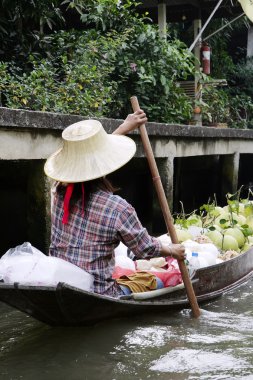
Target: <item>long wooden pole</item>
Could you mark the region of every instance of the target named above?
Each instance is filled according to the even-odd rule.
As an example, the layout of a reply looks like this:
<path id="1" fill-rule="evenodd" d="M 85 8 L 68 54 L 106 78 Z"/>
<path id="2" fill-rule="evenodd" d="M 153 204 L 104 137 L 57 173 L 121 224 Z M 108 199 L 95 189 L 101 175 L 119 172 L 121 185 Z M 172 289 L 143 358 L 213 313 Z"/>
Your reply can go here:
<path id="1" fill-rule="evenodd" d="M 160 205 L 168 232 L 171 238 L 172 243 L 177 244 L 179 243 L 175 228 L 173 223 L 173 219 L 171 215 L 159 173 L 153 153 L 145 125 L 144 124 L 139 127 L 141 138 L 145 153 L 147 158 L 151 173 L 158 197 Z M 188 298 L 190 303 L 193 314 L 196 318 L 200 316 L 200 311 L 194 291 L 192 285 L 187 268 L 183 260 L 178 260 L 179 269 L 180 269 Z M 130 98 L 132 107 L 134 112 L 140 109 L 137 97 L 134 96 Z"/>

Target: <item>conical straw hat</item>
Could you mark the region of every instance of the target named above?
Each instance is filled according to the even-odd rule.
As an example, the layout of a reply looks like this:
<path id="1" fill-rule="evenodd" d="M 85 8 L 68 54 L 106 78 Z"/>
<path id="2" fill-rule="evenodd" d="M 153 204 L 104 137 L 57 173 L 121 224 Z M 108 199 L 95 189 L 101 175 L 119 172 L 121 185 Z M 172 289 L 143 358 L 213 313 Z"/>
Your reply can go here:
<path id="1" fill-rule="evenodd" d="M 240 2 L 244 12 L 249 19 L 253 22 L 253 0 L 239 0 L 239 2 Z"/>
<path id="2" fill-rule="evenodd" d="M 104 176 L 118 169 L 124 165 L 134 156 L 136 149 L 135 141 L 125 136 L 107 134 L 99 121 L 95 120 L 84 120 L 71 125 L 64 130 L 62 134 L 63 142 L 63 147 L 50 156 L 47 160 L 44 167 L 46 175 L 60 182 L 73 183 L 87 181 Z"/>

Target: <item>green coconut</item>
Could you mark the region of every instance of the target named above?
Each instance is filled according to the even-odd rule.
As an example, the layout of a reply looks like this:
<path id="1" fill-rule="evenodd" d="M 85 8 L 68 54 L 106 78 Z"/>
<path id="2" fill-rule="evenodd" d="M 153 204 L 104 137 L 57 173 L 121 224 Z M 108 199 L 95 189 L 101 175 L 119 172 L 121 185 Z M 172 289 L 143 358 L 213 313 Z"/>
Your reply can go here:
<path id="1" fill-rule="evenodd" d="M 213 224 L 213 227 L 216 229 L 214 230 L 221 231 L 224 230 L 219 226 L 217 224 Z"/>
<path id="2" fill-rule="evenodd" d="M 223 237 L 222 233 L 216 230 L 212 230 L 214 231 L 210 231 L 205 234 L 213 243 L 217 248 L 221 248 L 222 247 L 222 243 Z"/>
<path id="3" fill-rule="evenodd" d="M 231 223 L 231 213 L 224 213 L 215 219 L 215 224 L 216 224 L 222 228 L 224 229 L 230 227 Z M 239 219 L 237 214 L 233 212 L 232 215 L 233 220 L 237 222 L 239 225 Z M 220 223 L 224 220 L 226 220 L 226 222 L 224 223 Z"/>
<path id="4" fill-rule="evenodd" d="M 215 217 L 217 217 L 223 214 L 224 212 L 223 208 L 218 206 L 215 206 L 213 210 L 210 211 L 210 214 Z"/>
<path id="5" fill-rule="evenodd" d="M 187 230 L 175 228 L 178 239 L 180 243 L 185 241 L 188 240 L 192 240 L 193 238 L 193 237 Z"/>
<path id="6" fill-rule="evenodd" d="M 247 224 L 246 223 L 246 217 L 244 215 L 240 214 L 237 215 L 238 220 L 238 224 L 241 225 Z"/>
<path id="7" fill-rule="evenodd" d="M 232 228 L 228 228 L 225 232 L 225 236 L 228 235 L 233 236 L 236 240 L 238 244 L 239 248 L 240 248 L 245 244 L 245 240 L 246 240 L 244 235 L 240 229 L 236 227 Z"/>
<path id="8" fill-rule="evenodd" d="M 230 211 L 230 209 L 228 205 L 227 205 L 223 207 L 222 206 L 223 213 L 229 213 Z"/>
<path id="9" fill-rule="evenodd" d="M 233 236 L 229 235 L 224 235 L 222 247 L 223 250 L 226 251 L 230 250 L 237 251 L 239 250 L 238 242 L 237 241 Z"/>
<path id="10" fill-rule="evenodd" d="M 243 203 L 239 203 L 239 214 L 242 215 L 246 215 L 244 214 L 245 208 L 245 204 Z"/>
<path id="11" fill-rule="evenodd" d="M 251 203 L 247 203 L 244 205 L 244 209 L 243 213 L 245 217 L 252 216 L 253 216 L 253 204 Z"/>
<path id="12" fill-rule="evenodd" d="M 202 227 L 201 217 L 199 215 L 194 214 L 190 215 L 187 219 L 187 221 L 190 221 L 190 225 L 199 226 L 197 227 Z"/>
<path id="13" fill-rule="evenodd" d="M 242 253 L 247 251 L 253 246 L 249 243 L 245 243 L 243 247 L 242 246 L 241 251 Z"/>
<path id="14" fill-rule="evenodd" d="M 253 215 L 249 216 L 246 218 L 246 223 L 249 227 L 253 229 Z"/>
<path id="15" fill-rule="evenodd" d="M 219 226 L 219 227 L 223 229 L 229 227 L 230 221 L 229 223 L 230 218 L 229 213 L 225 213 L 219 216 L 215 219 L 215 224 Z M 225 224 L 220 222 L 224 220 L 226 220 Z"/>

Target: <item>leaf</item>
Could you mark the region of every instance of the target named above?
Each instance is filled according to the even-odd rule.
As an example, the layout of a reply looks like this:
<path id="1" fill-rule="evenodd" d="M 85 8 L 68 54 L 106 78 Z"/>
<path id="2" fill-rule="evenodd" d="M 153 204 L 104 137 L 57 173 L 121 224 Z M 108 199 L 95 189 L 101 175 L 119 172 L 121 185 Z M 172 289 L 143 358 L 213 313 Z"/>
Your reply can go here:
<path id="1" fill-rule="evenodd" d="M 246 224 L 242 225 L 241 224 L 241 228 L 246 229 L 250 227 Z"/>
<path id="2" fill-rule="evenodd" d="M 248 237 L 246 236 L 251 236 L 253 233 L 253 229 L 249 227 L 250 228 L 243 228 L 242 231 L 244 235 L 244 236 Z"/>
<path id="3" fill-rule="evenodd" d="M 165 86 L 167 82 L 167 81 L 166 77 L 162 74 L 161 73 L 160 80 L 162 85 Z"/>

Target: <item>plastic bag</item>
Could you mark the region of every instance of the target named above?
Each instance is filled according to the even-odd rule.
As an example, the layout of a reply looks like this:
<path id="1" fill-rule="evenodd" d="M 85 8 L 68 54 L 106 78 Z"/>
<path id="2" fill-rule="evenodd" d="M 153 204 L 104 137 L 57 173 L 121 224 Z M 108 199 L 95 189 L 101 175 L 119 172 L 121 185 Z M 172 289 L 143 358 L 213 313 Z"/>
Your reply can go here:
<path id="1" fill-rule="evenodd" d="M 167 263 L 165 258 L 163 257 L 156 257 L 148 260 L 142 259 L 136 260 L 136 266 L 138 270 L 151 270 L 152 267 L 159 268 L 160 268 L 164 267 Z"/>
<path id="2" fill-rule="evenodd" d="M 44 257 L 45 255 L 40 251 L 36 248 L 31 245 L 31 243 L 27 242 L 23 243 L 23 244 L 10 249 L 2 256 L 1 260 L 9 259 L 18 257 L 22 256 L 26 256 L 31 257 L 32 254 L 33 256 L 34 257 Z"/>
<path id="3" fill-rule="evenodd" d="M 119 255 L 115 257 L 115 266 L 118 266 L 122 268 L 133 270 L 135 270 L 135 264 L 133 260 L 132 260 L 128 257 L 120 255 Z"/>
<path id="4" fill-rule="evenodd" d="M 191 240 L 188 240 L 182 243 L 185 247 L 185 250 L 187 257 L 188 262 L 191 258 L 192 254 L 192 252 L 197 252 L 199 257 L 205 259 L 206 262 L 204 266 L 204 260 L 202 267 L 207 266 L 215 265 L 216 264 L 216 260 L 219 252 L 217 248 L 214 244 L 210 243 L 201 244 Z"/>
<path id="5" fill-rule="evenodd" d="M 48 257 L 27 242 L 23 244 L 7 251 L 0 261 L 0 277 L 5 283 L 9 283 L 11 284 L 15 282 L 26 285 L 49 286 L 56 286 L 60 281 L 87 291 L 93 291 L 94 287 L 93 286 L 94 280 L 93 276 L 77 266 L 69 262 L 56 257 Z"/>
<path id="6" fill-rule="evenodd" d="M 128 250 L 127 246 L 125 246 L 121 241 L 118 246 L 114 249 L 115 254 L 115 258 L 117 256 L 123 256 L 127 257 L 127 250 Z"/>
<path id="7" fill-rule="evenodd" d="M 164 244 L 171 244 L 171 239 L 168 233 L 161 235 L 157 237 L 158 241 L 159 239 L 161 243 Z"/>

